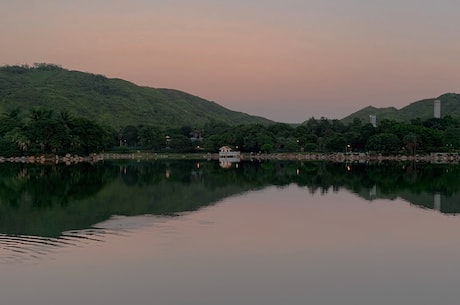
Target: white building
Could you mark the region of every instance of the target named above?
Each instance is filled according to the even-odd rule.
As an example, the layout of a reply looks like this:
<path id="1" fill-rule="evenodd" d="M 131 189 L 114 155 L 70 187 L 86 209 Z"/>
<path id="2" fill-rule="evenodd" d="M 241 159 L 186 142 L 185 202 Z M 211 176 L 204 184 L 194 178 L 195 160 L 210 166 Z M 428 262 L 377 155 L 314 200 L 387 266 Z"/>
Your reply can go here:
<path id="1" fill-rule="evenodd" d="M 435 100 L 434 103 L 434 118 L 441 118 L 441 101 L 439 100 Z"/>
<path id="2" fill-rule="evenodd" d="M 224 146 L 219 149 L 219 158 L 229 158 L 240 157 L 240 152 L 238 151 L 234 151 L 228 146 Z"/>
<path id="3" fill-rule="evenodd" d="M 240 152 L 238 151 L 234 151 L 228 146 L 224 146 L 219 149 L 219 162 L 221 167 L 223 168 L 227 168 L 231 167 L 232 163 L 236 163 L 240 162 Z"/>
<path id="4" fill-rule="evenodd" d="M 373 126 L 373 127 L 377 127 L 377 119 L 376 115 L 370 115 L 369 114 L 370 122 Z"/>

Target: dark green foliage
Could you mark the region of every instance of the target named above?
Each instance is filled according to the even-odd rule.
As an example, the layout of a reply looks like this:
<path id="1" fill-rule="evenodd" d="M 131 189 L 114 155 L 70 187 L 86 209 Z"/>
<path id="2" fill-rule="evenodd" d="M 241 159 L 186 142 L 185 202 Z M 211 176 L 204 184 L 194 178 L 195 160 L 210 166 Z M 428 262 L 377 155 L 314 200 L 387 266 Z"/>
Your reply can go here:
<path id="1" fill-rule="evenodd" d="M 88 155 L 90 153 L 99 152 L 107 148 L 114 146 L 115 144 L 111 135 L 113 131 L 109 128 L 105 128 L 92 121 L 85 118 L 80 118 L 74 120 L 73 127 L 73 131 L 70 135 L 71 141 L 70 145 L 78 152 Z"/>
<path id="2" fill-rule="evenodd" d="M 191 140 L 187 137 L 182 135 L 173 135 L 169 144 L 169 147 L 172 151 L 177 152 L 193 152 L 195 148 L 192 144 Z"/>
<path id="3" fill-rule="evenodd" d="M 145 126 L 141 125 L 138 129 L 138 145 L 140 146 L 148 149 L 159 150 L 164 147 L 165 139 L 165 137 L 163 133 L 159 128 L 152 126 Z"/>
<path id="4" fill-rule="evenodd" d="M 139 139 L 138 132 L 138 128 L 134 126 L 130 125 L 128 125 L 123 128 L 121 132 L 121 136 L 120 140 L 122 145 L 127 146 L 136 146 L 137 143 Z"/>
<path id="5" fill-rule="evenodd" d="M 76 154 L 87 155 L 91 153 L 99 152 L 114 145 L 112 138 L 112 131 L 99 125 L 93 121 L 83 118 L 74 118 L 69 112 L 63 111 L 55 114 L 52 110 L 37 108 L 30 111 L 28 118 L 21 119 L 18 115 L 19 111 L 15 110 L 7 114 L 3 115 L 4 120 L 0 120 L 0 147 L 2 156 L 36 155 L 41 154 L 56 154 L 61 155 L 69 153 Z"/>
<path id="6" fill-rule="evenodd" d="M 325 149 L 330 152 L 339 152 L 343 151 L 346 146 L 348 145 L 345 138 L 341 134 L 335 133 L 334 134 L 330 134 L 326 139 L 326 140 L 324 144 Z"/>
<path id="7" fill-rule="evenodd" d="M 381 133 L 371 136 L 368 140 L 366 146 L 366 150 L 373 152 L 380 152 L 387 155 L 396 153 L 400 150 L 401 144 L 400 140 L 395 134 L 389 133 Z"/>
<path id="8" fill-rule="evenodd" d="M 273 145 L 271 144 L 266 143 L 261 146 L 261 151 L 264 153 L 271 153 L 273 150 Z"/>
<path id="9" fill-rule="evenodd" d="M 307 123 L 294 128 L 288 125 L 278 123 L 267 127 L 259 124 L 233 126 L 216 126 L 215 130 L 208 125 L 205 132 L 204 146 L 207 151 L 216 152 L 222 145 L 229 145 L 242 151 L 249 152 L 343 152 L 367 152 L 387 154 L 403 154 L 414 155 L 418 153 L 443 152 L 448 151 L 453 152 L 460 149 L 460 125 L 459 121 L 449 116 L 441 119 L 424 121 L 418 120 L 408 123 L 391 120 L 383 120 L 378 127 L 374 127 L 370 124 L 364 124 L 358 119 L 347 125 L 337 120 L 328 120 L 324 118 L 317 120 L 313 118 L 309 119 Z M 261 148 L 267 143 L 266 149 Z"/>
<path id="10" fill-rule="evenodd" d="M 414 155 L 418 153 L 441 152 L 454 152 L 460 149 L 460 123 L 452 118 L 425 121 L 419 120 L 408 123 L 389 120 L 383 120 L 377 128 L 369 124 L 362 125 L 358 119 L 347 125 L 336 120 L 330 121 L 323 118 L 319 120 L 311 119 L 304 125 L 300 125 L 295 128 L 285 124 L 278 124 L 267 126 L 260 124 L 248 124 L 233 126 L 215 122 L 207 123 L 202 131 L 187 125 L 166 130 L 153 125 L 128 125 L 121 128 L 117 132 L 86 118 L 76 117 L 68 111 L 57 112 L 42 108 L 34 108 L 27 115 L 16 109 L 2 115 L 0 123 L 0 146 L 3 156 L 46 154 L 88 154 L 116 147 L 124 147 L 124 151 L 144 149 L 160 152 L 194 152 L 198 151 L 217 152 L 221 146 L 229 145 L 238 150 L 255 153 L 264 152 L 367 152 L 387 154 L 400 153 Z"/>

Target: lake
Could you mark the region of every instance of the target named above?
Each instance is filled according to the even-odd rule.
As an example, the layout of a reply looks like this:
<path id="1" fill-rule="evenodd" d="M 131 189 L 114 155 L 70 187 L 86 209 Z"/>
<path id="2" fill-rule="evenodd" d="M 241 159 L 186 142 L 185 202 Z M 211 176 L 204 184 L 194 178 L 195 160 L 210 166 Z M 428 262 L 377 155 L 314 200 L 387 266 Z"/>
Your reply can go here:
<path id="1" fill-rule="evenodd" d="M 133 160 L 70 165 L 0 164 L 0 304 L 338 304 L 459 304 L 460 252 L 460 165 L 404 163 L 368 164 L 346 164 L 319 162 L 245 162 L 223 169 L 214 161 L 183 161 L 163 160 L 143 162 Z"/>

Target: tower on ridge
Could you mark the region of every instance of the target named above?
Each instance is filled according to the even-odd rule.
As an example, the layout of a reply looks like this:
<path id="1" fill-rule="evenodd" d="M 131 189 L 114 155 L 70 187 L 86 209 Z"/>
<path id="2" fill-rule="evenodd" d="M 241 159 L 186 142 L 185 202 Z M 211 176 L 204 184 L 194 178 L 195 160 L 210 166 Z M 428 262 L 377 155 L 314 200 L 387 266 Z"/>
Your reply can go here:
<path id="1" fill-rule="evenodd" d="M 434 103 L 434 118 L 441 118 L 441 101 L 439 100 L 435 100 Z"/>

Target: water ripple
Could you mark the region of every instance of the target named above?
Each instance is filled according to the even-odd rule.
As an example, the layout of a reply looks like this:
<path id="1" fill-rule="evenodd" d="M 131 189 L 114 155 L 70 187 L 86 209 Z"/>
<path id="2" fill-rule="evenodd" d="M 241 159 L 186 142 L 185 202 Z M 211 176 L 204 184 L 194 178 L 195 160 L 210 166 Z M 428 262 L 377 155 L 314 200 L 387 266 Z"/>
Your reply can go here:
<path id="1" fill-rule="evenodd" d="M 56 238 L 24 235 L 10 235 L 0 234 L 0 264 L 5 263 L 30 261 L 31 260 L 39 260 L 56 253 L 61 249 L 68 247 L 82 247 L 86 245 L 94 243 L 96 244 L 105 242 L 106 235 L 119 235 L 118 233 L 109 230 L 91 229 L 85 230 L 64 232 L 60 237 Z"/>
<path id="2" fill-rule="evenodd" d="M 164 225 L 170 217 L 160 217 L 152 215 L 141 215 L 139 216 L 113 216 L 108 220 L 97 224 L 87 229 L 66 231 L 62 233 L 59 237 L 46 237 L 26 235 L 14 235 L 0 234 L 0 264 L 15 262 L 36 261 L 59 253 L 62 249 L 75 247 L 79 248 L 102 244 L 112 237 L 129 237 L 137 231 L 149 228 L 154 228 L 166 234 L 172 228 Z"/>
<path id="3" fill-rule="evenodd" d="M 26 235 L 14 235 L 0 234 L 0 264 L 15 262 L 34 261 L 39 260 L 57 253 L 62 249 L 72 247 L 86 247 L 90 245 L 98 245 L 104 243 L 112 236 L 119 237 L 128 237 L 137 231 L 164 223 L 165 218 L 151 215 L 143 215 L 141 216 L 128 217 L 122 216 L 114 216 L 110 219 L 87 229 L 66 231 L 62 233 L 59 237 L 46 237 Z"/>

